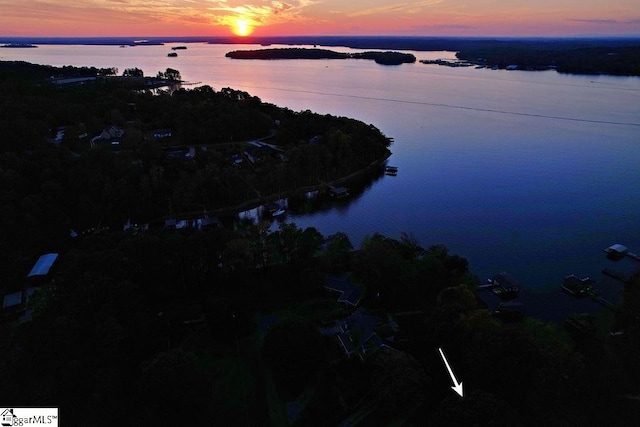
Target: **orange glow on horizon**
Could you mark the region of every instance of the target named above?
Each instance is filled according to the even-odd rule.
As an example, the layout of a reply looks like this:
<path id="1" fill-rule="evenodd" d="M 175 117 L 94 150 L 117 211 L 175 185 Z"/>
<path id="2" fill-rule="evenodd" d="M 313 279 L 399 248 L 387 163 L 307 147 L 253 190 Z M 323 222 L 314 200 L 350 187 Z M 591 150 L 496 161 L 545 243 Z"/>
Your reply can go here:
<path id="1" fill-rule="evenodd" d="M 244 37 L 249 35 L 253 32 L 254 28 L 250 21 L 243 18 L 239 18 L 235 20 L 232 26 L 232 32 L 236 35 L 240 37 Z"/>
<path id="2" fill-rule="evenodd" d="M 237 37 L 246 37 L 259 31 L 261 36 L 314 35 L 378 35 L 507 37 L 530 36 L 640 36 L 640 12 L 637 6 L 639 0 L 579 0 L 559 0 L 526 4 L 505 0 L 374 0 L 253 0 L 249 2 L 241 0 L 210 0 L 204 1 L 166 0 L 155 2 L 144 2 L 137 0 L 3 0 L 0 18 L 0 37 L 106 37 L 219 36 L 233 34 Z"/>

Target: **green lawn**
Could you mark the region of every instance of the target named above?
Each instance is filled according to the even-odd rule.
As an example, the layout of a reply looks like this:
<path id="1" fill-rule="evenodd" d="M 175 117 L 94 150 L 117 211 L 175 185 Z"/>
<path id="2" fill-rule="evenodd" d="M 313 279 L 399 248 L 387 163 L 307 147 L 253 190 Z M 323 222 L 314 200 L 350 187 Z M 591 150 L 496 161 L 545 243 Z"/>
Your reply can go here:
<path id="1" fill-rule="evenodd" d="M 315 321 L 342 310 L 342 306 L 334 299 L 313 299 L 294 306 L 284 308 L 268 314 L 259 315 L 256 319 L 257 329 L 253 339 L 253 345 L 258 357 L 267 331 L 266 326 L 289 320 L 301 319 Z M 266 397 L 272 426 L 289 426 L 293 420 L 289 420 L 286 409 L 286 403 L 279 397 L 272 370 L 262 363 L 262 373 L 264 377 Z M 316 390 L 316 383 L 305 388 L 294 402 L 302 409 L 312 400 Z"/>
<path id="2" fill-rule="evenodd" d="M 261 349 L 266 331 L 260 329 L 260 325 L 265 319 L 269 319 L 269 323 L 278 323 L 289 320 L 302 320 L 316 321 L 330 315 L 340 312 L 344 307 L 334 299 L 314 299 L 289 307 L 278 310 L 268 314 L 262 314 L 256 317 L 256 321 L 258 328 L 257 332 L 254 338 L 254 345 L 257 352 Z"/>
<path id="3" fill-rule="evenodd" d="M 265 383 L 265 390 L 271 423 L 271 426 L 276 427 L 284 427 L 289 426 L 289 421 L 287 416 L 285 407 L 278 395 L 276 386 L 271 369 L 263 366 L 263 372 Z"/>
<path id="4" fill-rule="evenodd" d="M 596 327 L 596 337 L 602 340 L 608 339 L 610 331 L 614 321 L 615 315 L 615 311 L 608 308 L 604 308 L 597 311 L 594 315 L 594 324 Z"/>
<path id="5" fill-rule="evenodd" d="M 244 359 L 230 356 L 231 357 L 219 358 L 212 360 L 216 370 L 216 378 L 220 394 L 230 406 L 235 409 L 242 409 L 245 403 L 247 397 L 253 388 L 256 381 L 251 372 L 248 362 Z"/>

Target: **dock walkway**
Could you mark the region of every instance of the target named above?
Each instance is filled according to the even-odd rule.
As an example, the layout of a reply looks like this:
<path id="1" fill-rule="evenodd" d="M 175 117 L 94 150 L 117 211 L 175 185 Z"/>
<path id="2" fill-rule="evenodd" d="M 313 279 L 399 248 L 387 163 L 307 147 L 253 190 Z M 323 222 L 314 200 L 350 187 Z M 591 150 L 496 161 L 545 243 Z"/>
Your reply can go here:
<path id="1" fill-rule="evenodd" d="M 620 281 L 624 283 L 626 283 L 629 281 L 629 277 L 623 273 L 617 271 L 610 268 L 606 268 L 602 270 L 602 273 L 608 276 Z"/>
<path id="2" fill-rule="evenodd" d="M 636 261 L 640 262 L 640 256 L 634 253 L 628 252 L 627 251 L 626 256 L 635 260 Z"/>

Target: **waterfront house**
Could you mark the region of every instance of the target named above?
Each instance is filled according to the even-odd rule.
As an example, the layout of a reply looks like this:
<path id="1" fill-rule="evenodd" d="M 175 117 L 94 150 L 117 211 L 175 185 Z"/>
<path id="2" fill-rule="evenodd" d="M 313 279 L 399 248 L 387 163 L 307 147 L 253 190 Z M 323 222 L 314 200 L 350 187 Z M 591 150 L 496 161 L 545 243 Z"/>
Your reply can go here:
<path id="1" fill-rule="evenodd" d="M 388 343 L 393 341 L 398 326 L 390 319 L 384 320 L 376 316 L 369 314 L 365 309 L 360 307 L 348 316 L 338 319 L 331 324 L 320 328 L 320 332 L 324 335 L 329 336 L 334 336 L 337 340 L 344 354 L 349 358 L 356 356 L 362 360 L 364 360 L 380 348 L 389 347 Z"/>
<path id="2" fill-rule="evenodd" d="M 155 129 L 157 130 L 152 130 L 149 134 L 152 138 L 157 139 L 161 139 L 168 138 L 172 137 L 172 133 L 171 129 Z"/>
<path id="3" fill-rule="evenodd" d="M 104 144 L 105 145 L 110 145 L 114 151 L 119 151 L 121 138 L 125 135 L 125 130 L 117 126 L 109 126 L 103 130 L 100 134 L 94 137 L 90 141 L 90 145 L 93 149 L 98 145 Z"/>

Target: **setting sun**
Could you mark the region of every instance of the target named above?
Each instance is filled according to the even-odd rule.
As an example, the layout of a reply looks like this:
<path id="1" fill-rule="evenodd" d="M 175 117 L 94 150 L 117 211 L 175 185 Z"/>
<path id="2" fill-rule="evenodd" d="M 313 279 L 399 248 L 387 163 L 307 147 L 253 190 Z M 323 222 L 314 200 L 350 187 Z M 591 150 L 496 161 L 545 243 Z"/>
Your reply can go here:
<path id="1" fill-rule="evenodd" d="M 234 22 L 232 32 L 238 36 L 242 37 L 250 35 L 253 31 L 253 27 L 250 22 L 246 19 L 242 18 L 239 18 Z"/>

